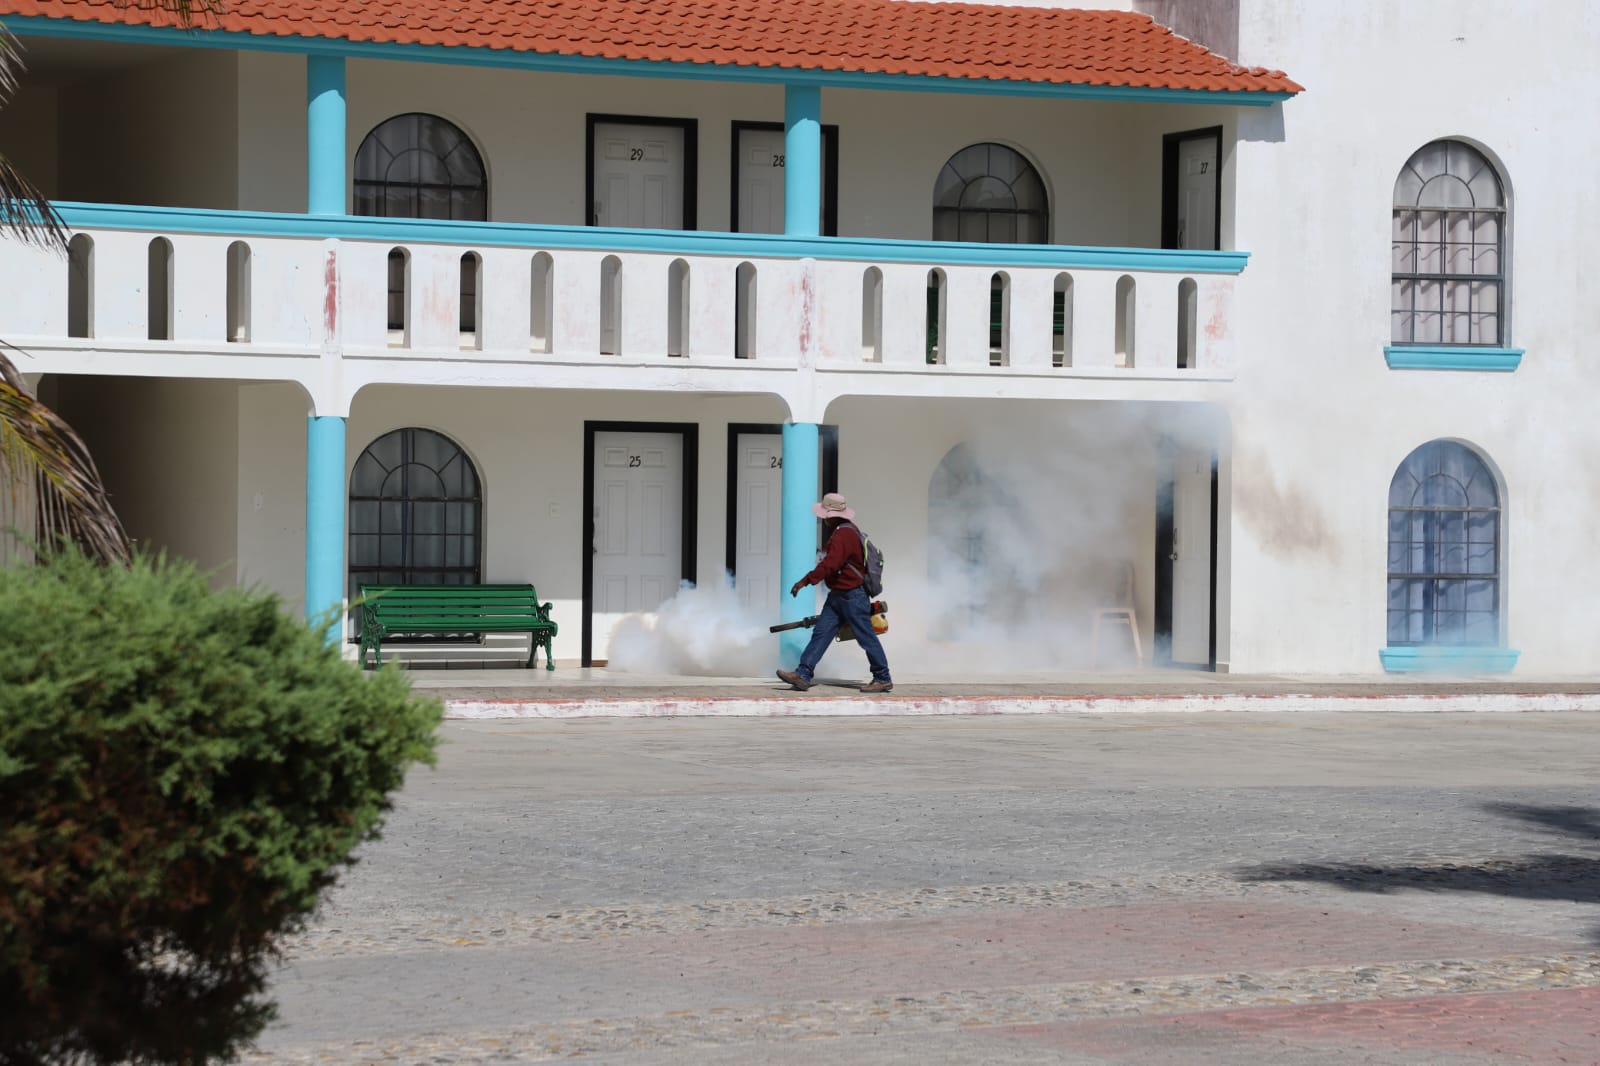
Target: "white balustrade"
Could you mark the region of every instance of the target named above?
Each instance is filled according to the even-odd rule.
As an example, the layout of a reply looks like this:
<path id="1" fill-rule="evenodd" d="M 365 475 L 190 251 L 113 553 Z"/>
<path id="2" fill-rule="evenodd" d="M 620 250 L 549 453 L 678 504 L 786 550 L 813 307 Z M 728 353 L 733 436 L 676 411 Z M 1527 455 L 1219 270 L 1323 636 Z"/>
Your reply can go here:
<path id="1" fill-rule="evenodd" d="M 214 350 L 219 359 L 245 352 L 319 351 L 327 335 L 350 357 L 512 360 L 682 360 L 685 364 L 730 364 L 741 355 L 757 366 L 795 366 L 805 337 L 814 364 L 823 367 L 951 373 L 1109 374 L 1125 364 L 1144 375 L 1230 374 L 1234 366 L 1233 274 L 927 262 L 903 262 L 506 247 L 84 229 L 73 261 L 91 263 L 87 276 L 72 284 L 68 256 L 0 241 L 0 338 L 66 342 L 84 317 L 89 321 L 85 346 Z M 151 241 L 171 241 L 172 340 L 150 340 Z M 404 329 L 390 329 L 390 253 L 404 252 Z M 463 256 L 476 256 L 476 312 L 461 329 Z M 930 343 L 930 278 L 935 270 L 943 277 L 934 344 Z M 1131 361 L 1126 328 L 1119 326 L 1119 285 L 1131 284 Z M 1185 281 L 1194 285 L 1192 298 L 1179 299 Z"/>

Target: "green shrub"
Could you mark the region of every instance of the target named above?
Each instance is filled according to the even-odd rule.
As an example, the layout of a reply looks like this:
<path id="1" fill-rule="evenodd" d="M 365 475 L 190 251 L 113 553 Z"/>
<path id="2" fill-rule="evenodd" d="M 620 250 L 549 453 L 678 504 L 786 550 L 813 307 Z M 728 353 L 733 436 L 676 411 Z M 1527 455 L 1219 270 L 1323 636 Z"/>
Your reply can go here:
<path id="1" fill-rule="evenodd" d="M 198 1062 L 237 1057 L 273 1014 L 262 993 L 281 938 L 301 927 L 356 845 L 373 838 L 411 762 L 432 763 L 439 704 L 411 696 L 405 678 L 391 670 L 365 676 L 267 594 L 213 590 L 190 566 L 139 558 L 130 569 L 98 566 L 71 552 L 38 567 L 0 571 L 0 1016 L 0 1062 Z"/>

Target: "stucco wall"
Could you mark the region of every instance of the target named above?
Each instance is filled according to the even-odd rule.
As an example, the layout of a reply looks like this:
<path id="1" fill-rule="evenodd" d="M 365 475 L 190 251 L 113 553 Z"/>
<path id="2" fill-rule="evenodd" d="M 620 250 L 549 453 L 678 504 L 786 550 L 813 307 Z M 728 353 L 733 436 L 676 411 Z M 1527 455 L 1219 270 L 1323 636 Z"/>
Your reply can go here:
<path id="1" fill-rule="evenodd" d="M 828 90 L 823 93 L 823 121 L 840 127 L 840 234 L 927 240 L 931 235 L 931 199 L 935 178 L 953 153 L 970 144 L 992 139 L 1018 148 L 1038 166 L 1050 191 L 1055 242 L 1149 247 L 1160 243 L 1161 134 L 1222 123 L 1230 112 L 1210 107 L 1025 100 L 933 94 Z M 783 93 L 779 87 L 617 77 L 606 79 L 374 61 L 351 61 L 348 67 L 348 148 L 351 160 L 368 131 L 390 116 L 410 111 L 433 112 L 457 124 L 473 138 L 489 169 L 491 220 L 559 224 L 584 223 L 586 113 L 690 118 L 698 120 L 698 229 L 725 230 L 730 226 L 731 122 L 783 120 Z M 252 132 L 239 143 L 240 206 L 254 210 L 304 211 L 304 62 L 297 57 L 240 55 L 240 127 Z"/>
<path id="2" fill-rule="evenodd" d="M 87 442 L 116 509 L 131 538 L 143 546 L 193 561 L 219 587 L 233 584 L 238 573 L 235 528 L 237 421 L 236 387 L 233 383 L 153 379 L 64 376 L 55 379 L 53 403 Z"/>
<path id="3" fill-rule="evenodd" d="M 1591 482 L 1600 446 L 1592 399 L 1595 368 L 1584 343 L 1600 324 L 1600 308 L 1587 292 L 1588 228 L 1600 196 L 1583 162 L 1600 93 L 1592 63 L 1600 22 L 1554 0 L 1510 7 L 1488 0 L 1357 6 L 1259 0 L 1246 6 L 1242 27 L 1243 59 L 1285 67 L 1309 90 L 1280 109 L 1242 116 L 1238 160 L 1238 244 L 1253 254 L 1239 291 L 1240 368 L 1234 411 L 1238 446 L 1233 472 L 1232 664 L 1235 670 L 1371 671 L 1385 642 L 1386 498 L 1391 477 L 1410 450 L 1433 438 L 1455 438 L 1478 447 L 1504 478 L 1503 612 L 1507 644 L 1524 652 L 1522 669 L 1534 672 L 1592 669 L 1595 615 L 1581 591 L 1594 583 Z M 1389 337 L 1391 207 L 1396 174 L 1415 149 L 1444 136 L 1476 141 L 1503 163 L 1511 197 L 1511 345 L 1527 351 L 1515 374 L 1388 370 L 1382 351 Z"/>
<path id="4" fill-rule="evenodd" d="M 237 207 L 238 167 L 236 144 L 239 138 L 237 58 L 233 52 L 201 48 L 105 76 L 74 81 L 60 89 L 60 197 L 71 200 L 227 209 Z"/>

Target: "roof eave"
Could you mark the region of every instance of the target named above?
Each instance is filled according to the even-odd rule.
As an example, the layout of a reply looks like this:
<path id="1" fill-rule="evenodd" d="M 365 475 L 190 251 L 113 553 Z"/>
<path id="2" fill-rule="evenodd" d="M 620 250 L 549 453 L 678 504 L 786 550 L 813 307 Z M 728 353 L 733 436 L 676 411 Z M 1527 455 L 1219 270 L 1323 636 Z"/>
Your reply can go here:
<path id="1" fill-rule="evenodd" d="M 1293 96 L 1298 91 L 1250 90 L 1207 90 L 1150 86 L 1043 82 L 1008 79 L 989 79 L 713 63 L 623 59 L 505 49 L 350 40 L 341 38 L 257 34 L 238 30 L 205 30 L 30 16 L 2 16 L 0 20 L 16 35 L 348 57 L 567 73 L 806 85 L 824 87 L 1093 100 L 1225 104 L 1235 106 L 1270 106 Z"/>

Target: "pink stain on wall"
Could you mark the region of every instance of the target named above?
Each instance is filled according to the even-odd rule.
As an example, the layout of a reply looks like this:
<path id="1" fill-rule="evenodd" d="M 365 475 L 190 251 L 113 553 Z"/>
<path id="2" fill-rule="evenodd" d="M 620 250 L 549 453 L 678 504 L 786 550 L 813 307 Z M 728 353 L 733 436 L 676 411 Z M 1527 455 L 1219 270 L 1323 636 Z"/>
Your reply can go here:
<path id="1" fill-rule="evenodd" d="M 324 273 L 324 335 L 326 340 L 331 342 L 337 337 L 338 323 L 338 285 L 337 252 L 333 249 L 329 249 L 326 254 Z"/>
<path id="2" fill-rule="evenodd" d="M 803 362 L 809 355 L 811 344 L 811 333 L 813 314 L 813 274 L 807 269 L 801 276 L 801 297 L 800 302 L 801 318 L 799 330 L 799 349 Z"/>
<path id="3" fill-rule="evenodd" d="M 455 333 L 449 327 L 458 321 L 457 297 L 458 289 L 455 285 L 441 284 L 445 278 L 435 278 L 433 283 L 426 288 L 423 312 L 426 322 L 436 326 L 443 332 Z"/>

